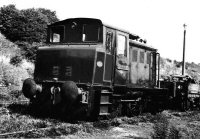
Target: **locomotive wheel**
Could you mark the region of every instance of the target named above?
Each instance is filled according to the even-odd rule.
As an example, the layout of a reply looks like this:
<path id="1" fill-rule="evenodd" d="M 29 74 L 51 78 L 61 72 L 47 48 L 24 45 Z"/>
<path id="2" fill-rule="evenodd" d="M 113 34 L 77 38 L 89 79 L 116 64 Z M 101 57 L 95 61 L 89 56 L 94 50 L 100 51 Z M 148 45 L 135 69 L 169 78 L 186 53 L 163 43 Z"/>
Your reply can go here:
<path id="1" fill-rule="evenodd" d="M 26 79 L 23 83 L 22 91 L 25 97 L 28 98 L 32 99 L 34 95 L 35 97 L 36 94 L 36 90 L 37 92 L 36 85 L 36 84 L 34 80 L 30 78 Z"/>
<path id="2" fill-rule="evenodd" d="M 63 113 L 63 117 L 62 118 L 67 120 L 70 119 L 70 120 L 72 119 L 76 119 L 81 115 L 79 114 L 81 110 L 80 109 L 80 102 L 79 98 L 78 89 L 77 85 L 72 81 L 67 81 L 62 85 L 61 90 L 61 99 L 62 97 L 61 104 L 61 113 Z"/>

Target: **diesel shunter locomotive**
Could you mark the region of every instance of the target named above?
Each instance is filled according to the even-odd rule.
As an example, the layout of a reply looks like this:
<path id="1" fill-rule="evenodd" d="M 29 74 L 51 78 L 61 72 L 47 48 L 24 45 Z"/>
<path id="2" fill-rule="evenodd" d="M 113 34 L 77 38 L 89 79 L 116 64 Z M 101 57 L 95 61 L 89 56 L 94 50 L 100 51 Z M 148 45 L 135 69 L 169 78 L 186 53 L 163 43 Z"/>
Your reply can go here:
<path id="1" fill-rule="evenodd" d="M 22 91 L 25 96 L 30 99 L 30 103 L 38 113 L 45 112 L 50 114 L 55 113 L 63 117 L 70 118 L 85 118 L 94 119 L 100 116 L 128 115 L 139 114 L 142 112 L 147 111 L 155 112 L 166 108 L 170 102 L 170 95 L 167 83 L 163 82 L 162 84 L 162 88 L 159 87 L 159 60 L 160 56 L 156 49 L 147 45 L 145 40 L 141 39 L 138 35 L 132 34 L 127 31 L 116 28 L 105 24 L 99 19 L 83 18 L 73 18 L 54 23 L 48 26 L 47 33 L 47 45 L 39 48 L 37 52 L 37 56 L 35 64 L 34 79 L 27 79 L 24 81 Z M 169 88 L 177 88 L 172 84 Z"/>

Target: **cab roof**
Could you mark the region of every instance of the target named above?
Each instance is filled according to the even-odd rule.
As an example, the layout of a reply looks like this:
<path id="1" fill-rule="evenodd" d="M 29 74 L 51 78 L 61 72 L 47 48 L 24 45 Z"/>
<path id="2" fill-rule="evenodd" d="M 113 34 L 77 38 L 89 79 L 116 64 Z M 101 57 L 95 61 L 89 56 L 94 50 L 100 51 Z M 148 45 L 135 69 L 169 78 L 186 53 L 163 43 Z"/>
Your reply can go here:
<path id="1" fill-rule="evenodd" d="M 84 23 L 87 24 L 87 23 L 94 24 L 99 24 L 101 26 L 105 26 L 105 27 L 120 31 L 125 33 L 129 34 L 129 38 L 131 42 L 135 44 L 136 42 L 137 46 L 141 46 L 139 47 L 144 46 L 146 48 L 151 47 L 148 49 L 157 50 L 152 47 L 143 43 L 141 43 L 137 41 L 137 42 L 133 40 L 142 40 L 138 35 L 131 33 L 128 31 L 121 29 L 120 29 L 116 27 L 105 24 L 99 19 L 93 18 L 69 18 L 67 19 L 60 21 L 54 23 L 50 25 L 48 25 L 49 27 L 58 25 L 62 25 L 70 23 L 75 23 L 73 22 L 77 23 L 76 22 L 84 24 Z"/>
<path id="2" fill-rule="evenodd" d="M 110 28 L 123 32 L 129 34 L 129 38 L 132 39 L 138 39 L 139 37 L 138 35 L 134 34 L 131 33 L 125 30 L 117 28 L 118 27 L 111 26 L 104 23 L 99 19 L 91 18 L 71 18 L 67 19 L 53 23 L 53 24 L 47 26 L 63 25 L 64 24 L 76 22 L 83 23 L 97 24 Z"/>

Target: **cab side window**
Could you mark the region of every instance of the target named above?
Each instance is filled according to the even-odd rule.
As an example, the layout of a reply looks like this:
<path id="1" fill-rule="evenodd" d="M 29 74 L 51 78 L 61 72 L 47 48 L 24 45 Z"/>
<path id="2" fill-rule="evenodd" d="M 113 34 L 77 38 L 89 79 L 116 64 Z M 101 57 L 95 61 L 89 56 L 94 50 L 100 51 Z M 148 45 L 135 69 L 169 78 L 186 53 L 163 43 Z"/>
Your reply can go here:
<path id="1" fill-rule="evenodd" d="M 127 37 L 123 35 L 119 34 L 117 36 L 117 63 L 116 61 L 117 65 L 118 70 L 119 69 L 128 70 L 128 65 L 127 50 Z"/>
<path id="2" fill-rule="evenodd" d="M 117 51 L 117 55 L 127 56 L 126 51 L 127 47 L 126 49 L 126 40 L 127 42 L 126 36 L 125 36 L 118 34 L 117 37 L 117 45 L 118 43 Z"/>

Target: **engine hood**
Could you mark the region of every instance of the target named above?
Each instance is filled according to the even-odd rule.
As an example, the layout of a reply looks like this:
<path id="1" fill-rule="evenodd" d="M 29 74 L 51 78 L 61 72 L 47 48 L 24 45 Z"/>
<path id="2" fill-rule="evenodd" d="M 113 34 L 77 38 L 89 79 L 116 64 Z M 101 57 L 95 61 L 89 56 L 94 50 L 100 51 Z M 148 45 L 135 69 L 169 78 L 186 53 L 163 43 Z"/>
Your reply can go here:
<path id="1" fill-rule="evenodd" d="M 71 47 L 67 45 L 67 46 L 46 47 L 42 47 L 38 49 L 35 67 L 34 77 L 36 81 L 40 82 L 57 80 L 60 81 L 65 81 L 70 80 L 75 82 L 84 83 L 91 83 L 93 79 L 96 51 L 96 47 L 86 46 L 75 46 Z"/>

